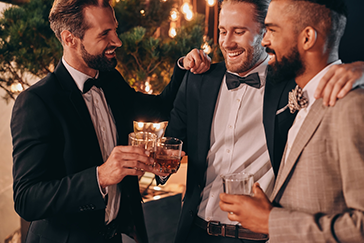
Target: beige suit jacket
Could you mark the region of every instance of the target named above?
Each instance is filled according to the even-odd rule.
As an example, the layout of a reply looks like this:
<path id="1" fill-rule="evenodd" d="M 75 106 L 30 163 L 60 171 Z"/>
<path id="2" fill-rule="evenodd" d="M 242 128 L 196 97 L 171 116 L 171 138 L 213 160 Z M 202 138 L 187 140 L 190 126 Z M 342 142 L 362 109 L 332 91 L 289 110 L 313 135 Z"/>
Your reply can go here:
<path id="1" fill-rule="evenodd" d="M 317 100 L 313 105 L 301 128 L 298 133 L 286 162 L 282 161 L 271 199 L 279 205 L 271 211 L 269 219 L 269 227 L 270 243 L 280 242 L 364 242 L 364 90 L 356 89 L 348 94 L 345 98 L 339 100 L 335 106 L 329 108 L 322 106 L 322 100 Z"/>

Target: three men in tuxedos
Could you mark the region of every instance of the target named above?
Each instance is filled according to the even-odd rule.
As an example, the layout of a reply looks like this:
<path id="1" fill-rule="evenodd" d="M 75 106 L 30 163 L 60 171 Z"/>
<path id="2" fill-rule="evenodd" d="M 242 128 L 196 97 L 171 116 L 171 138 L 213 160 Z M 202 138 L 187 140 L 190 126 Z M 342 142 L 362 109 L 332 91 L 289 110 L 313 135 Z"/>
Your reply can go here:
<path id="1" fill-rule="evenodd" d="M 324 107 L 320 99 L 315 100 L 314 92 L 320 80 L 328 71 L 331 66 L 340 62 L 338 55 L 338 47 L 345 28 L 347 15 L 344 1 L 340 0 L 303 1 L 287 0 L 273 0 L 270 5 L 265 22 L 267 32 L 262 42 L 270 56 L 268 75 L 270 79 L 281 82 L 282 72 L 294 79 L 298 86 L 290 95 L 289 110 L 297 114 L 293 124 L 288 133 L 287 142 L 271 198 L 271 204 L 257 183 L 253 187 L 254 197 L 222 194 L 220 208 L 230 213 L 229 218 L 240 222 L 242 226 L 256 232 L 268 234 L 271 242 L 364 242 L 364 192 L 363 188 L 364 180 L 364 107 L 364 89 L 355 89 L 342 99 L 337 101 L 335 107 Z"/>
<path id="2" fill-rule="evenodd" d="M 139 147 L 127 146 L 128 134 L 133 131 L 133 120 L 145 120 L 155 121 L 168 119 L 171 108 L 185 71 L 176 68 L 171 82 L 159 96 L 145 95 L 130 88 L 116 69 L 115 49 L 122 45 L 116 32 L 117 24 L 112 7 L 108 0 L 55 0 L 49 16 L 51 27 L 63 46 L 63 57 L 53 72 L 19 95 L 14 105 L 11 121 L 11 129 L 13 140 L 13 159 L 14 197 L 15 209 L 20 216 L 31 222 L 25 242 L 68 242 L 78 243 L 121 242 L 120 232 L 127 234 L 140 243 L 148 242 L 145 226 L 137 177 L 148 171 L 158 174 L 158 169 L 149 165 L 154 161 L 145 150 Z"/>

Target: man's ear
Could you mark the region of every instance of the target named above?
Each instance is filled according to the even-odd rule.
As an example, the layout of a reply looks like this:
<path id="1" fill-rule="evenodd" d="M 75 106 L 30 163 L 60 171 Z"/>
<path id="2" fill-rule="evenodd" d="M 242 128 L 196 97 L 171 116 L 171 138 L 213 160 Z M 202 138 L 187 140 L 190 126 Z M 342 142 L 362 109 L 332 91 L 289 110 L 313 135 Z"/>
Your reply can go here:
<path id="1" fill-rule="evenodd" d="M 63 30 L 61 33 L 61 37 L 63 45 L 70 47 L 72 47 L 76 46 L 77 41 L 75 36 L 69 31 L 67 30 Z"/>
<path id="2" fill-rule="evenodd" d="M 315 29 L 309 26 L 308 25 L 301 33 L 301 40 L 302 48 L 306 51 L 312 48 L 315 44 L 317 40 L 317 33 Z"/>

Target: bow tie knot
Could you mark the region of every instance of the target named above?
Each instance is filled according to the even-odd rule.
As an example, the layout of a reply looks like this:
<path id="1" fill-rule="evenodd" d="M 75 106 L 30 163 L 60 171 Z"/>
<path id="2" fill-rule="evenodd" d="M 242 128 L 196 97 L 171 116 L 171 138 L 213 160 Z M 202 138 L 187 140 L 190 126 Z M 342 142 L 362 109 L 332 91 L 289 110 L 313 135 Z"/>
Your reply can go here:
<path id="1" fill-rule="evenodd" d="M 228 72 L 226 72 L 226 82 L 228 89 L 229 90 L 234 89 L 240 86 L 241 83 L 246 83 L 246 84 L 255 88 L 260 88 L 261 86 L 260 79 L 258 73 L 253 73 L 245 77 L 241 77 Z"/>
<path id="2" fill-rule="evenodd" d="M 290 110 L 290 111 L 292 114 L 299 110 L 308 106 L 308 100 L 307 98 L 303 96 L 303 93 L 302 88 L 297 85 L 296 85 L 295 89 L 290 92 L 289 93 L 289 99 L 287 107 L 288 106 Z"/>
<path id="3" fill-rule="evenodd" d="M 87 93 L 93 86 L 97 86 L 95 87 L 100 88 L 102 82 L 100 78 L 98 79 L 97 79 L 90 78 L 85 81 L 83 89 L 83 93 Z"/>

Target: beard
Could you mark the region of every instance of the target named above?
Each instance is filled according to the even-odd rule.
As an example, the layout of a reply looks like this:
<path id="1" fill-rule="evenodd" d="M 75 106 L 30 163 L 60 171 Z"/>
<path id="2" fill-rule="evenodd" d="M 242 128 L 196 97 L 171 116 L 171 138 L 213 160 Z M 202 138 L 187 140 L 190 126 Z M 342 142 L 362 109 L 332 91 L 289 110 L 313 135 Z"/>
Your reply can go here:
<path id="1" fill-rule="evenodd" d="M 90 68 L 101 71 L 110 71 L 114 69 L 116 67 L 117 63 L 117 59 L 114 57 L 110 59 L 105 56 L 105 52 L 109 49 L 113 49 L 111 48 L 106 48 L 101 54 L 95 55 L 89 54 L 82 43 L 81 44 L 81 51 L 82 57 L 85 62 Z"/>
<path id="2" fill-rule="evenodd" d="M 273 64 L 268 65 L 268 69 L 267 78 L 270 82 L 275 83 L 286 82 L 292 79 L 294 79 L 298 76 L 304 73 L 306 68 L 298 51 L 297 46 L 293 46 L 290 50 L 289 54 L 287 56 L 283 56 L 281 61 L 276 60 Z M 266 48 L 267 53 L 275 53 L 273 49 Z"/>
<path id="3" fill-rule="evenodd" d="M 260 43 L 262 39 L 260 39 L 256 41 L 254 45 L 248 48 L 243 50 L 246 54 L 247 58 L 238 65 L 236 64 L 231 64 L 226 60 L 228 60 L 226 51 L 222 51 L 225 60 L 225 64 L 228 71 L 235 73 L 243 73 L 249 70 L 253 67 L 254 67 L 261 57 L 263 52 L 264 52 L 264 47 L 262 47 Z"/>

